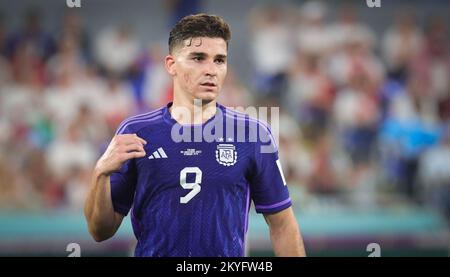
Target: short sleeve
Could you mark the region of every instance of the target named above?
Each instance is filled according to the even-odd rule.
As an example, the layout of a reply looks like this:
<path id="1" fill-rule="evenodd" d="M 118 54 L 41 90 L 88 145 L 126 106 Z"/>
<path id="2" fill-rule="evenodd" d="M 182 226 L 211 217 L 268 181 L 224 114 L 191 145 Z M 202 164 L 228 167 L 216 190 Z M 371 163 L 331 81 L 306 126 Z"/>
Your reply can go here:
<path id="1" fill-rule="evenodd" d="M 254 202 L 256 211 L 259 213 L 275 213 L 285 209 L 292 205 L 288 189 L 282 170 L 278 154 L 278 149 L 269 127 L 263 123 L 258 123 L 258 130 L 259 136 L 257 142 L 255 145 L 255 157 L 253 173 L 250 184 L 251 196 Z"/>

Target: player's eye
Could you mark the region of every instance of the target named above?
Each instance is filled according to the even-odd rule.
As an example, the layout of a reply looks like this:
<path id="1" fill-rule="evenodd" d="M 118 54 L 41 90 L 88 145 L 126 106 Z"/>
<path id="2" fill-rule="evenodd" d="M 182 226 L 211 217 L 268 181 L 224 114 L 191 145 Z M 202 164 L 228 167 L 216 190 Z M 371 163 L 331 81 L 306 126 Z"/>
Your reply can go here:
<path id="1" fill-rule="evenodd" d="M 216 59 L 215 62 L 217 64 L 224 64 L 225 62 L 225 60 L 220 58 L 221 59 Z"/>
<path id="2" fill-rule="evenodd" d="M 199 56 L 195 56 L 191 59 L 198 62 L 203 60 L 203 58 Z"/>

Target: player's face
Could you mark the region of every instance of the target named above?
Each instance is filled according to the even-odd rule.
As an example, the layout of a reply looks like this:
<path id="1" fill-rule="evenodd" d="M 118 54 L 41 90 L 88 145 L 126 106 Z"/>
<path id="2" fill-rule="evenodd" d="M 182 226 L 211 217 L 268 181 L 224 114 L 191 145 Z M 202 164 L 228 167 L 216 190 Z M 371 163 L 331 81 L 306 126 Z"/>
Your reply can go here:
<path id="1" fill-rule="evenodd" d="M 187 93 L 191 99 L 200 99 L 206 101 L 211 101 L 216 99 L 222 87 L 227 71 L 227 46 L 225 41 L 221 38 L 196 37 L 198 38 L 188 39 L 184 41 L 183 46 L 175 50 L 173 54 L 166 57 L 166 64 L 168 72 L 174 77 L 174 81 L 175 89 L 179 89 L 183 93 Z"/>

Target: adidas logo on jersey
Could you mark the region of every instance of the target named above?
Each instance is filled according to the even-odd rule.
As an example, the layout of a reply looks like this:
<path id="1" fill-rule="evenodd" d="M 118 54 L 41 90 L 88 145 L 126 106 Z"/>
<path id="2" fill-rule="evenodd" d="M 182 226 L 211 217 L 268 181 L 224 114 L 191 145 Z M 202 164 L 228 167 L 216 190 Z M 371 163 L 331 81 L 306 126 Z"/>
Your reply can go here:
<path id="1" fill-rule="evenodd" d="M 148 158 L 149 159 L 153 159 L 168 158 L 162 147 L 159 147 L 158 149 L 151 154 Z"/>

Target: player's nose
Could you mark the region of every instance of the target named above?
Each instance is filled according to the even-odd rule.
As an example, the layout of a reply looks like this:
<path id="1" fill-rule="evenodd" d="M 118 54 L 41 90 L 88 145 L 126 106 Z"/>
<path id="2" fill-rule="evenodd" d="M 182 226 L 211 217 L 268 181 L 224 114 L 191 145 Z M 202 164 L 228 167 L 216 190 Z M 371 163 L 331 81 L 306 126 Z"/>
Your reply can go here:
<path id="1" fill-rule="evenodd" d="M 206 62 L 205 69 L 205 75 L 210 76 L 216 76 L 217 74 L 217 65 L 212 61 L 207 63 Z"/>

